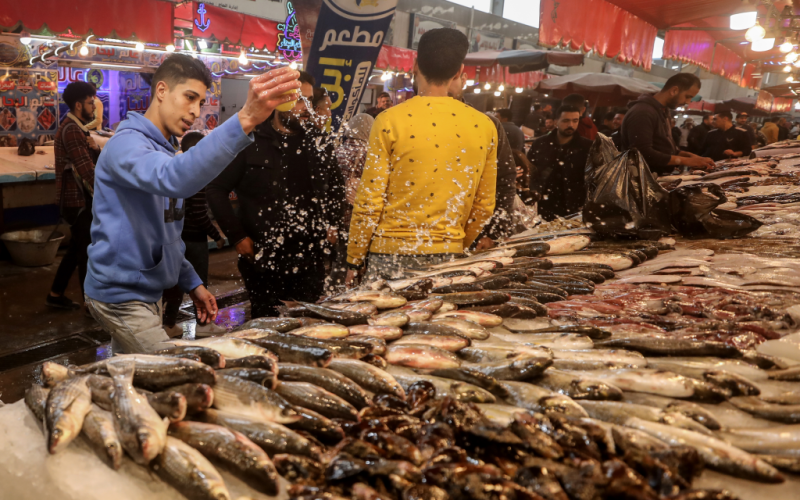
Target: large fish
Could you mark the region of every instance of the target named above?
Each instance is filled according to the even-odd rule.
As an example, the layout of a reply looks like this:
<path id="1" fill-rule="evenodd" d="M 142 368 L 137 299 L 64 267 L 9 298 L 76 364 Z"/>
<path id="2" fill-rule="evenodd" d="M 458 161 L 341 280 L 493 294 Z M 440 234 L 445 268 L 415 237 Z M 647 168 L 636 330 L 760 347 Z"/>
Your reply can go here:
<path id="1" fill-rule="evenodd" d="M 440 310 L 444 303 L 445 302 L 439 299 L 435 299 L 428 298 L 428 299 L 409 302 L 404 306 L 399 310 L 413 309 L 414 310 L 425 310 L 433 314 Z"/>
<path id="2" fill-rule="evenodd" d="M 548 368 L 536 382 L 536 384 L 558 393 L 566 395 L 574 399 L 601 400 L 620 400 L 623 394 L 621 390 L 612 384 L 591 378 L 591 373 L 585 375 L 577 376 L 573 373 L 569 373 L 553 368 Z"/>
<path id="3" fill-rule="evenodd" d="M 346 339 L 319 339 L 297 336 L 287 333 L 270 335 L 268 339 L 306 347 L 312 347 L 325 349 L 331 352 L 334 357 L 343 357 L 355 359 L 359 359 L 374 351 L 374 347 L 367 343 L 353 341 Z M 301 360 L 293 361 L 289 359 L 285 359 L 286 362 L 295 362 L 303 364 L 312 364 Z"/>
<path id="4" fill-rule="evenodd" d="M 237 377 L 257 383 L 273 390 L 278 381 L 275 372 L 261 368 L 254 368 L 244 367 L 242 368 L 234 368 L 217 370 L 217 375 L 227 375 Z"/>
<path id="5" fill-rule="evenodd" d="M 432 370 L 426 370 L 422 372 L 435 376 L 460 381 L 472 384 L 482 388 L 490 392 L 497 397 L 505 400 L 509 396 L 497 379 L 480 371 L 467 368 L 463 366 L 459 368 L 455 368 Z"/>
<path id="6" fill-rule="evenodd" d="M 553 355 L 554 359 L 553 366 L 558 369 L 571 370 L 595 370 L 625 368 L 645 368 L 647 365 L 647 359 L 642 355 L 633 351 L 601 349 L 569 350 L 553 349 Z"/>
<path id="7" fill-rule="evenodd" d="M 378 326 L 386 326 L 401 327 L 405 325 L 409 322 L 410 318 L 404 311 L 392 310 L 370 317 L 368 320 L 369 325 Z"/>
<path id="8" fill-rule="evenodd" d="M 39 424 L 44 425 L 45 409 L 48 395 L 51 390 L 36 384 L 32 384 L 25 392 L 24 397 L 24 401 L 26 405 L 31 411 Z"/>
<path id="9" fill-rule="evenodd" d="M 330 299 L 331 301 L 340 302 L 344 301 L 351 302 L 370 302 L 379 309 L 388 309 L 400 307 L 407 303 L 407 299 L 396 294 L 377 291 L 365 290 L 352 290 Z"/>
<path id="10" fill-rule="evenodd" d="M 172 357 L 142 354 L 133 354 L 129 355 L 118 355 L 108 359 L 76 368 L 75 371 L 81 373 L 93 373 L 101 375 L 109 375 L 112 365 L 121 366 L 133 361 L 134 371 L 133 382 L 138 386 L 154 390 L 160 390 L 172 386 L 192 382 L 202 383 L 213 385 L 216 380 L 216 374 L 212 368 L 203 363 L 186 359 Z"/>
<path id="11" fill-rule="evenodd" d="M 773 425 L 762 428 L 727 428 L 717 432 L 717 436 L 728 442 L 732 445 L 752 453 L 782 455 L 789 455 L 800 458 L 800 424 L 792 425 Z"/>
<path id="12" fill-rule="evenodd" d="M 595 379 L 606 381 L 623 390 L 636 392 L 640 392 L 678 398 L 691 398 L 695 393 L 695 386 L 690 379 L 671 372 L 660 370 L 634 369 L 618 369 L 614 370 L 594 370 L 591 375 Z M 580 372 L 566 371 L 580 377 Z"/>
<path id="13" fill-rule="evenodd" d="M 187 354 L 199 356 L 200 361 L 214 369 L 218 369 L 225 368 L 225 360 L 224 356 L 214 349 L 197 345 L 199 346 L 176 346 L 156 351 L 152 354 L 165 355 L 176 355 Z"/>
<path id="14" fill-rule="evenodd" d="M 430 322 L 434 324 L 439 324 L 453 328 L 463 335 L 473 340 L 484 340 L 490 337 L 489 332 L 482 326 L 476 322 L 455 318 L 439 318 Z"/>
<path id="15" fill-rule="evenodd" d="M 570 398 L 526 382 L 506 381 L 500 382 L 509 394 L 509 398 L 506 401 L 517 406 L 538 412 L 546 413 L 549 412 L 562 413 L 569 416 L 580 417 L 584 417 L 588 416 L 585 410 Z"/>
<path id="16" fill-rule="evenodd" d="M 674 446 L 692 446 L 697 450 L 708 467 L 732 476 L 745 478 L 770 483 L 779 483 L 784 481 L 784 477 L 772 466 L 752 455 L 740 449 L 730 445 L 718 439 L 695 432 L 658 423 L 647 421 L 633 417 L 627 420 L 625 425 L 648 433 Z"/>
<path id="17" fill-rule="evenodd" d="M 430 375 L 420 374 L 406 368 L 389 365 L 387 370 L 407 392 L 416 382 L 425 381 L 430 382 L 436 389 L 438 395 L 450 395 L 463 402 L 484 403 L 496 403 L 496 397 L 485 389 L 469 383 Z"/>
<path id="18" fill-rule="evenodd" d="M 290 404 L 277 393 L 258 384 L 242 379 L 225 375 L 220 375 L 217 383 L 214 387 L 214 394 L 213 407 L 224 411 L 266 420 L 278 423 L 287 423 L 297 421 L 299 417 Z"/>
<path id="19" fill-rule="evenodd" d="M 452 352 L 456 352 L 461 349 L 470 345 L 470 339 L 460 336 L 440 335 L 436 334 L 432 335 L 420 334 L 409 334 L 392 343 L 392 346 L 407 345 L 427 345 Z"/>
<path id="20" fill-rule="evenodd" d="M 492 361 L 474 364 L 463 363 L 462 367 L 468 369 L 477 371 L 499 380 L 528 381 L 538 379 L 542 374 L 552 363 L 552 358 L 544 357 L 522 356 L 514 359 L 499 361 Z"/>
<path id="21" fill-rule="evenodd" d="M 744 377 L 738 375 L 734 373 L 723 370 L 709 370 L 702 368 L 697 368 L 677 363 L 670 362 L 669 358 L 664 359 L 660 358 L 648 358 L 648 368 L 667 370 L 684 376 L 708 382 L 730 390 L 733 396 L 755 396 L 759 395 L 761 391 L 757 385 Z"/>
<path id="22" fill-rule="evenodd" d="M 707 428 L 713 430 L 719 430 L 722 426 L 713 413 L 699 405 L 688 401 L 677 400 L 672 398 L 641 393 L 627 392 L 623 396 L 623 402 L 649 406 L 660 409 L 666 412 L 681 414 L 703 425 Z"/>
<path id="23" fill-rule="evenodd" d="M 187 412 L 187 401 L 183 394 L 169 390 L 154 393 L 138 388 L 138 392 L 146 396 L 148 402 L 153 409 L 162 417 L 166 417 L 172 422 L 183 420 Z M 108 407 L 110 407 L 110 396 L 109 403 Z"/>
<path id="24" fill-rule="evenodd" d="M 338 396 L 359 409 L 372 404 L 371 398 L 367 392 L 358 384 L 346 376 L 332 369 L 311 367 L 295 364 L 281 363 L 279 367 L 278 377 L 281 381 L 306 382 L 316 385 Z"/>
<path id="25" fill-rule="evenodd" d="M 90 443 L 100 457 L 111 467 L 116 470 L 120 468 L 123 455 L 123 451 L 121 443 L 114 424 L 114 419 L 111 413 L 93 405 L 84 420 L 82 433 Z"/>
<path id="26" fill-rule="evenodd" d="M 285 453 L 312 457 L 316 457 L 320 451 L 310 440 L 282 425 L 261 419 L 256 419 L 236 414 L 211 409 L 197 416 L 198 421 L 222 426 L 241 433 L 264 450 L 270 456 L 281 453 Z"/>
<path id="27" fill-rule="evenodd" d="M 588 336 L 570 333 L 519 334 L 498 332 L 492 332 L 492 338 L 489 340 L 500 340 L 511 343 L 522 343 L 534 346 L 541 346 L 564 350 L 587 350 L 593 348 L 594 343 Z"/>
<path id="28" fill-rule="evenodd" d="M 42 364 L 41 375 L 42 382 L 45 388 L 52 388 L 59 383 L 74 375 L 68 367 L 53 362 L 47 361 Z"/>
<path id="29" fill-rule="evenodd" d="M 167 418 L 162 419 L 148 403 L 146 398 L 137 392 L 132 385 L 136 363 L 133 359 L 125 359 L 118 363 L 109 364 L 108 368 L 114 383 L 114 392 L 112 398 L 112 414 L 114 418 L 114 424 L 122 446 L 135 461 L 142 465 L 146 465 L 163 451 L 166 441 L 166 435 L 169 422 Z"/>
<path id="30" fill-rule="evenodd" d="M 630 268 L 634 265 L 633 259 L 629 256 L 618 253 L 600 253 L 580 252 L 567 255 L 559 255 L 549 256 L 548 259 L 552 261 L 554 265 L 562 264 L 583 263 L 593 264 L 594 263 L 609 265 L 614 271 L 618 271 Z"/>
<path id="31" fill-rule="evenodd" d="M 757 397 L 750 396 L 744 397 L 735 397 L 730 399 L 730 402 L 739 409 L 751 414 L 766 419 L 786 423 L 800 423 L 800 404 L 777 404 L 765 402 Z"/>
<path id="32" fill-rule="evenodd" d="M 244 435 L 236 431 L 219 425 L 196 422 L 181 422 L 170 425 L 169 435 L 182 441 L 203 454 L 206 458 L 214 460 L 222 464 L 244 480 L 247 484 L 263 494 L 274 496 L 278 494 L 279 487 L 277 470 L 265 452 Z"/>
<path id="33" fill-rule="evenodd" d="M 253 329 L 268 330 L 272 330 L 280 332 L 285 332 L 289 330 L 298 328 L 301 326 L 301 322 L 297 319 L 293 318 L 263 318 L 258 318 L 250 320 L 233 330 L 236 331 Z"/>
<path id="34" fill-rule="evenodd" d="M 305 382 L 281 382 L 275 391 L 292 404 L 306 408 L 319 413 L 330 418 L 358 421 L 358 411 L 350 403 L 330 392 L 315 385 Z"/>
<path id="35" fill-rule="evenodd" d="M 635 417 L 649 421 L 662 423 L 676 427 L 690 430 L 711 436 L 711 431 L 701 424 L 679 413 L 666 412 L 650 406 L 611 401 L 577 401 L 587 411 L 590 417 L 620 425 L 624 425 L 628 418 Z"/>
<path id="36" fill-rule="evenodd" d="M 330 308 L 356 312 L 369 316 L 377 314 L 378 308 L 373 304 L 369 302 L 343 303 L 338 303 L 333 302 L 325 304 Z"/>
<path id="37" fill-rule="evenodd" d="M 206 410 L 212 406 L 214 399 L 214 391 L 211 386 L 205 384 L 189 383 L 171 387 L 167 392 L 181 395 L 186 399 L 187 413 L 192 414 L 201 412 Z"/>
<path id="38" fill-rule="evenodd" d="M 301 418 L 298 421 L 287 425 L 290 429 L 298 431 L 306 432 L 327 443 L 335 444 L 340 442 L 345 436 L 343 429 L 338 423 L 312 410 L 298 406 L 294 407 Z"/>
<path id="39" fill-rule="evenodd" d="M 460 366 L 460 361 L 455 355 L 448 351 L 430 345 L 422 344 L 393 345 L 388 346 L 385 357 L 387 362 L 391 364 L 417 368 L 435 369 L 440 368 L 452 368 Z"/>
<path id="40" fill-rule="evenodd" d="M 351 336 L 361 335 L 366 336 L 380 338 L 384 340 L 395 340 L 403 336 L 403 331 L 400 327 L 394 326 L 383 326 L 361 325 L 348 327 Z"/>
<path id="41" fill-rule="evenodd" d="M 330 350 L 320 346 L 308 345 L 296 342 L 294 338 L 285 338 L 278 336 L 265 336 L 255 339 L 250 339 L 251 342 L 268 350 L 276 354 L 281 362 L 300 363 L 315 366 L 326 366 L 334 355 Z"/>
<path id="42" fill-rule="evenodd" d="M 471 346 L 463 349 L 457 354 L 465 360 L 473 363 L 492 362 L 503 362 L 530 357 L 539 358 L 553 359 L 553 351 L 546 347 L 500 342 L 495 342 L 491 343 L 475 343 Z"/>
<path id="43" fill-rule="evenodd" d="M 277 361 L 277 357 L 266 349 L 243 339 L 224 337 L 212 337 L 210 338 L 189 341 L 191 340 L 170 339 L 169 342 L 178 346 L 190 346 L 197 345 L 207 347 L 215 350 L 219 352 L 227 358 L 239 358 L 254 355 L 259 355 L 271 358 Z"/>
<path id="44" fill-rule="evenodd" d="M 485 313 L 474 311 L 463 311 L 454 310 L 446 312 L 439 312 L 433 315 L 433 319 L 448 318 L 455 318 L 474 322 L 485 327 L 493 327 L 501 325 L 503 322 L 503 318 L 492 314 Z"/>
<path id="45" fill-rule="evenodd" d="M 349 334 L 347 327 L 334 323 L 321 323 L 307 326 L 294 330 L 289 331 L 288 334 L 296 336 L 317 339 L 333 339 L 347 337 Z"/>
<path id="46" fill-rule="evenodd" d="M 179 492 L 189 499 L 230 500 L 230 495 L 220 474 L 206 458 L 197 450 L 177 438 L 167 437 L 163 452 L 157 459 L 153 461 L 152 467 L 160 478 L 172 486 Z"/>
<path id="47" fill-rule="evenodd" d="M 724 358 L 732 358 L 741 357 L 741 351 L 735 347 L 722 342 L 702 341 L 662 337 L 650 337 L 638 336 L 629 338 L 613 338 L 605 340 L 599 340 L 594 344 L 598 347 L 611 348 L 622 348 L 637 351 L 643 354 L 653 356 L 712 356 Z"/>
<path id="48" fill-rule="evenodd" d="M 56 384 L 47 396 L 44 420 L 48 438 L 48 450 L 52 455 L 64 448 L 80 433 L 85 416 L 91 410 L 91 392 L 87 384 L 87 377 L 83 376 L 68 379 Z"/>
<path id="49" fill-rule="evenodd" d="M 360 312 L 328 307 L 329 306 L 296 301 L 282 301 L 288 307 L 299 307 L 310 313 L 315 317 L 347 326 L 366 323 L 369 316 Z"/>
<path id="50" fill-rule="evenodd" d="M 406 396 L 404 390 L 390 374 L 384 370 L 365 362 L 359 360 L 341 359 L 334 359 L 327 368 L 333 370 L 342 374 L 366 389 L 374 393 L 379 394 L 383 393 L 393 395 L 405 400 Z"/>

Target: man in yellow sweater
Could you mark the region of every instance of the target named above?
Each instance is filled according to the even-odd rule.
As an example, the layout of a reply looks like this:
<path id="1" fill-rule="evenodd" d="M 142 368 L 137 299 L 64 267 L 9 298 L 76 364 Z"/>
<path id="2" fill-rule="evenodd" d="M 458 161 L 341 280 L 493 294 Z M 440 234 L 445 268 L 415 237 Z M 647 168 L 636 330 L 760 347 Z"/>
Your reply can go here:
<path id="1" fill-rule="evenodd" d="M 497 167 L 497 130 L 488 116 L 447 95 L 452 80 L 460 78 L 469 44 L 465 35 L 456 29 L 438 29 L 426 32 L 420 39 L 414 72 L 419 91 L 417 96 L 385 111 L 377 117 L 371 130 L 368 155 L 354 205 L 349 235 L 347 282 L 352 284 L 369 252 L 366 281 L 383 276 L 396 276 L 403 268 L 441 262 L 461 253 L 473 243 L 494 210 Z"/>

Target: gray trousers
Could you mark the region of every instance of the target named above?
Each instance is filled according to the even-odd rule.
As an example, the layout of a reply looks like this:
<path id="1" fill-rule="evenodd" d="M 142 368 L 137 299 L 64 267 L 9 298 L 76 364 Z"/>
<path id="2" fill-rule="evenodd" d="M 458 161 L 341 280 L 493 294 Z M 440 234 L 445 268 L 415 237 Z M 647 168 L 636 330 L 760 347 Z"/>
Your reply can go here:
<path id="1" fill-rule="evenodd" d="M 147 303 L 139 301 L 133 301 L 116 304 L 104 303 L 85 296 L 85 301 L 89 310 L 94 318 L 106 332 L 112 336 L 112 350 L 113 354 L 124 353 L 144 353 L 171 346 L 160 344 L 164 342 L 169 342 L 169 337 L 162 326 L 162 305 L 160 300 L 156 303 Z"/>
<path id="2" fill-rule="evenodd" d="M 430 265 L 439 264 L 453 259 L 460 254 L 449 253 L 422 255 L 403 255 L 370 253 L 368 256 L 368 262 L 363 281 L 368 282 L 380 279 L 392 279 L 402 277 L 404 269 L 420 268 Z"/>

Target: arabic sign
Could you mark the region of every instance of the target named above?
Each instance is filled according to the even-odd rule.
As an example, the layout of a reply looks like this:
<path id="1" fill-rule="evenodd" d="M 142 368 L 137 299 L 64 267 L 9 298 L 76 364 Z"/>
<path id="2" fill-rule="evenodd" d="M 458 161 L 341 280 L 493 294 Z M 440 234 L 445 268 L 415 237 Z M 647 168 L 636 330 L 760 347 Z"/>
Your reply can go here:
<path id="1" fill-rule="evenodd" d="M 481 31 L 477 30 L 473 30 L 471 38 L 471 52 L 485 51 L 488 50 L 502 50 L 504 47 L 504 38 L 502 35 L 490 32 Z"/>
<path id="2" fill-rule="evenodd" d="M 281 21 L 285 20 L 285 16 L 286 8 L 285 9 L 286 0 L 205 0 L 205 4 L 248 15 L 271 20 Z"/>
<path id="3" fill-rule="evenodd" d="M 331 93 L 333 121 L 335 127 L 351 118 L 356 112 L 368 83 L 374 64 L 379 54 L 385 35 L 395 11 L 397 0 L 323 0 L 306 68 L 314 77 L 319 85 Z"/>
<path id="4" fill-rule="evenodd" d="M 103 70 L 95 68 L 90 69 L 64 66 L 58 66 L 58 91 L 59 117 L 65 117 L 69 112 L 69 108 L 63 100 L 62 96 L 65 89 L 68 84 L 79 81 L 93 83 L 97 86 L 97 96 L 103 104 L 103 124 L 106 128 L 111 124 L 118 122 L 118 117 L 113 121 L 110 120 L 109 114 L 111 110 L 110 103 L 110 90 L 112 86 L 110 79 L 109 70 Z"/>
<path id="5" fill-rule="evenodd" d="M 421 36 L 428 31 L 435 29 L 448 28 L 456 28 L 457 24 L 455 22 L 443 20 L 414 13 L 410 25 L 410 29 L 409 40 L 411 40 L 411 47 L 413 50 L 417 50 Z"/>
<path id="6" fill-rule="evenodd" d="M 18 141 L 24 138 L 36 140 L 42 136 L 54 135 L 58 124 L 57 91 L 57 72 L 52 70 L 7 68 L 0 71 L 0 135 L 8 135 L 15 136 Z"/>

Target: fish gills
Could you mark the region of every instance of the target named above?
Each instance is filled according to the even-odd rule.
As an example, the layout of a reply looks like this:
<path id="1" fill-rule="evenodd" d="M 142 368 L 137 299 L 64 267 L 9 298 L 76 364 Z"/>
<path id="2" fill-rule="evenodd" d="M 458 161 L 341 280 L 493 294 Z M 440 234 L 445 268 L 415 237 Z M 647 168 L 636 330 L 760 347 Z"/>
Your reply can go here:
<path id="1" fill-rule="evenodd" d="M 48 450 L 52 455 L 64 448 L 80 433 L 85 416 L 91 408 L 91 393 L 87 384 L 87 377 L 77 377 L 58 383 L 48 394 L 45 410 L 45 421 L 48 438 Z"/>

